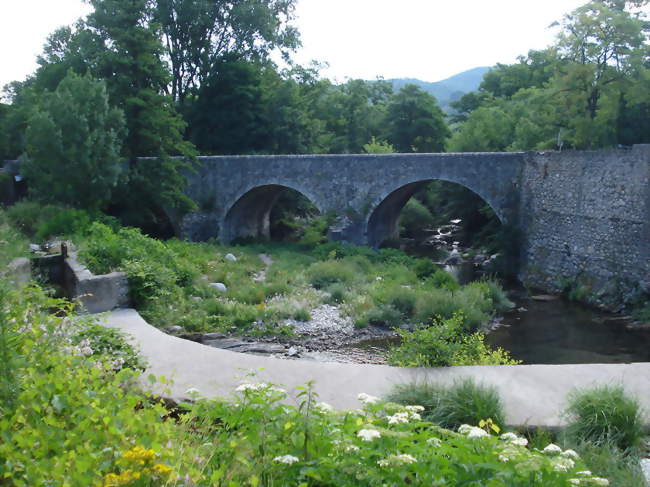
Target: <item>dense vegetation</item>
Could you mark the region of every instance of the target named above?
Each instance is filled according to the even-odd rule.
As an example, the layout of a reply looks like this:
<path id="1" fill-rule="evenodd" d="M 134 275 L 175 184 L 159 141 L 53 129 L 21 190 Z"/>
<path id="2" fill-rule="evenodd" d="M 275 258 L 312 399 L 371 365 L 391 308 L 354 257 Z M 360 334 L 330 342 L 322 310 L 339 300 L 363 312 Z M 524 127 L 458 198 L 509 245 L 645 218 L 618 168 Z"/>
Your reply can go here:
<path id="1" fill-rule="evenodd" d="M 362 409 L 335 413 L 327 404 L 319 403 L 309 385 L 292 393 L 298 406 L 287 406 L 288 393 L 271 385 L 252 381 L 241 385 L 232 399 L 201 399 L 200 391 L 188 390 L 189 402 L 171 411 L 163 403 L 149 398 L 139 384 L 138 364 L 125 361 L 124 354 L 135 354 L 120 336 L 98 334 L 91 321 L 70 316 L 67 304 L 47 297 L 39 288 L 2 289 L 0 352 L 4 365 L 0 379 L 0 475 L 4 484 L 15 486 L 56 485 L 150 486 L 167 485 L 246 485 L 265 486 L 289 484 L 330 486 L 375 485 L 449 485 L 568 486 L 578 479 L 586 485 L 607 485 L 605 480 L 585 471 L 584 465 L 574 452 L 548 447 L 542 451 L 526 448 L 525 440 L 514 434 L 492 436 L 499 428 L 490 420 L 486 429 L 462 424 L 457 433 L 421 419 L 421 406 L 387 403 L 361 392 Z"/>

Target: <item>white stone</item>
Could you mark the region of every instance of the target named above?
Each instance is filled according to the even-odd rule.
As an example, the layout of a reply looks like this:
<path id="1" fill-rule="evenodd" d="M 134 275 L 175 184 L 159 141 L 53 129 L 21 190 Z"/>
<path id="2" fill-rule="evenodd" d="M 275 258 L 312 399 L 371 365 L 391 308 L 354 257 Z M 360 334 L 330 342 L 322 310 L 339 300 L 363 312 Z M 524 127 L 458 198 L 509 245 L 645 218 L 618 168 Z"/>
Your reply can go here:
<path id="1" fill-rule="evenodd" d="M 225 259 L 232 262 L 236 262 L 238 260 L 235 255 L 231 254 L 233 253 L 229 253 L 225 255 Z"/>
<path id="2" fill-rule="evenodd" d="M 211 287 L 221 292 L 227 292 L 227 288 L 225 284 L 219 282 L 217 283 L 211 283 L 210 286 Z"/>

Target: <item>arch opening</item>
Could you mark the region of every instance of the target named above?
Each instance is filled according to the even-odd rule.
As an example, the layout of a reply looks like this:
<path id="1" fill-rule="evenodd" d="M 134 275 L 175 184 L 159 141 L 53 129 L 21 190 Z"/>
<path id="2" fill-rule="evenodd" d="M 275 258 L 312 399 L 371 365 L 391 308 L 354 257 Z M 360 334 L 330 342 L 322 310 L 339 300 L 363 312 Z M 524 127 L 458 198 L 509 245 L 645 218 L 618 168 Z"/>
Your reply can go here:
<path id="1" fill-rule="evenodd" d="M 439 262 L 465 263 L 463 259 L 482 263 L 490 259 L 494 262 L 489 271 L 512 275 L 516 272 L 518 243 L 509 226 L 488 201 L 462 184 L 438 179 L 429 179 L 406 184 L 386 196 L 370 215 L 367 225 L 367 238 L 369 245 L 376 248 L 384 246 L 399 247 L 422 256 L 429 256 Z"/>
<path id="2" fill-rule="evenodd" d="M 223 240 L 227 242 L 240 239 L 252 239 L 285 241 L 296 240 L 299 236 L 301 230 L 311 219 L 321 213 L 310 199 L 301 192 L 287 186 L 272 184 L 255 187 L 248 191 L 235 202 L 227 213 L 224 222 Z"/>

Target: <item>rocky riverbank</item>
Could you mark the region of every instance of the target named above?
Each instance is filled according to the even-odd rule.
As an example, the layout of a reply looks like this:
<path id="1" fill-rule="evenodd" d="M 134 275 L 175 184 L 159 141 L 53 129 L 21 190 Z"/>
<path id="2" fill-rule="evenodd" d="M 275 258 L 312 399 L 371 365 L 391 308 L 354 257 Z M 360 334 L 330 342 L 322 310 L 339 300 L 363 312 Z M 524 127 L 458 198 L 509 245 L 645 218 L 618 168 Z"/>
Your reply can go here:
<path id="1" fill-rule="evenodd" d="M 293 329 L 293 337 L 254 337 L 249 335 L 239 336 L 230 336 L 223 333 L 187 334 L 182 337 L 210 346 L 242 353 L 249 353 L 279 358 L 350 363 L 359 363 L 382 364 L 386 363 L 385 350 L 375 347 L 354 347 L 367 341 L 396 339 L 397 333 L 393 330 L 385 327 L 369 326 L 361 328 L 355 327 L 351 319 L 342 315 L 339 307 L 324 304 L 310 311 L 311 319 L 308 321 L 286 320 L 282 324 Z"/>

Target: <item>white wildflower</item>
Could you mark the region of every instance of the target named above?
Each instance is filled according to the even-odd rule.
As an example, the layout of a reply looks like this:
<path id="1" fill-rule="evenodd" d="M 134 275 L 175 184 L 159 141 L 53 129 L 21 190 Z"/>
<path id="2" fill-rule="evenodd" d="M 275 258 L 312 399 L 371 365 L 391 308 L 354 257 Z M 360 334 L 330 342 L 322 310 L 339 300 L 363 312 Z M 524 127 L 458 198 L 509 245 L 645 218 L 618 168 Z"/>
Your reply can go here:
<path id="1" fill-rule="evenodd" d="M 426 443 L 431 445 L 437 448 L 442 446 L 442 442 L 439 438 L 435 437 L 430 437 L 432 438 L 427 439 Z"/>
<path id="2" fill-rule="evenodd" d="M 405 405 L 405 410 L 411 413 L 419 413 L 424 411 L 426 409 L 422 406 L 416 405 L 407 405 L 406 407 Z"/>
<path id="3" fill-rule="evenodd" d="M 505 441 L 512 445 L 524 447 L 528 445 L 528 441 L 526 438 L 517 436 L 517 435 L 511 432 L 501 434 L 500 439 Z"/>
<path id="4" fill-rule="evenodd" d="M 355 445 L 348 445 L 345 449 L 346 452 L 355 452 L 359 451 L 359 447 L 358 447 Z"/>
<path id="5" fill-rule="evenodd" d="M 328 413 L 333 411 L 333 407 L 330 405 L 324 402 L 320 402 L 316 404 L 315 408 L 319 411 L 323 413 Z"/>
<path id="6" fill-rule="evenodd" d="M 561 456 L 553 460 L 553 470 L 560 472 L 566 472 L 573 468 L 575 464 L 573 460 L 569 458 Z"/>
<path id="7" fill-rule="evenodd" d="M 196 396 L 200 394 L 200 391 L 192 386 L 185 391 L 185 394 L 192 397 Z"/>
<path id="8" fill-rule="evenodd" d="M 589 479 L 590 483 L 597 486 L 602 486 L 604 487 L 609 486 L 609 480 L 605 478 L 599 477 L 593 477 Z"/>
<path id="9" fill-rule="evenodd" d="M 568 479 L 568 481 L 571 485 L 580 485 L 581 483 L 581 479 L 575 478 L 572 478 Z"/>
<path id="10" fill-rule="evenodd" d="M 284 456 L 279 456 L 274 458 L 273 461 L 276 462 L 285 464 L 290 465 L 299 461 L 299 458 L 296 457 L 291 455 L 282 455 Z"/>
<path id="11" fill-rule="evenodd" d="M 562 456 L 576 460 L 579 459 L 579 456 L 577 452 L 571 449 L 567 449 L 561 453 Z"/>
<path id="12" fill-rule="evenodd" d="M 590 477 L 592 476 L 592 472 L 588 470 L 583 470 L 585 471 L 580 471 L 576 472 L 576 475 Z"/>
<path id="13" fill-rule="evenodd" d="M 499 454 L 498 456 L 498 460 L 505 463 L 510 461 L 510 457 L 507 457 L 509 456 L 503 454 Z"/>
<path id="14" fill-rule="evenodd" d="M 399 412 L 387 417 L 388 421 L 388 424 L 393 424 L 408 423 L 409 421 L 409 413 L 407 412 Z"/>
<path id="15" fill-rule="evenodd" d="M 380 432 L 376 430 L 372 429 L 361 429 L 357 434 L 357 436 L 361 438 L 364 441 L 371 441 L 376 438 L 380 438 L 381 436 Z"/>
<path id="16" fill-rule="evenodd" d="M 476 427 L 471 430 L 467 436 L 469 437 L 467 438 L 478 438 L 490 436 L 489 435 L 485 430 Z"/>
<path id="17" fill-rule="evenodd" d="M 414 457 L 408 454 L 399 454 L 395 455 L 391 455 L 388 457 L 377 462 L 379 466 L 384 467 L 404 465 L 409 464 L 415 463 L 418 461 Z"/>
<path id="18" fill-rule="evenodd" d="M 500 434 L 500 439 L 508 442 L 513 441 L 519 438 L 517 435 L 511 432 L 508 432 L 501 435 Z"/>
<path id="19" fill-rule="evenodd" d="M 548 445 L 541 451 L 544 453 L 548 455 L 558 455 L 562 453 L 562 449 L 558 446 L 552 443 Z"/>
<path id="20" fill-rule="evenodd" d="M 273 392 L 281 394 L 286 394 L 286 391 L 283 389 L 275 387 L 267 383 L 262 382 L 258 383 L 243 383 L 238 386 L 235 390 L 237 392 L 247 393 L 250 392 L 264 392 L 269 393 Z"/>
<path id="21" fill-rule="evenodd" d="M 361 393 L 357 396 L 358 400 L 367 405 L 375 404 L 376 403 L 380 401 L 380 398 L 379 398 L 365 393 Z"/>
<path id="22" fill-rule="evenodd" d="M 458 429 L 458 433 L 466 435 L 470 432 L 473 427 L 467 424 L 462 424 Z"/>

